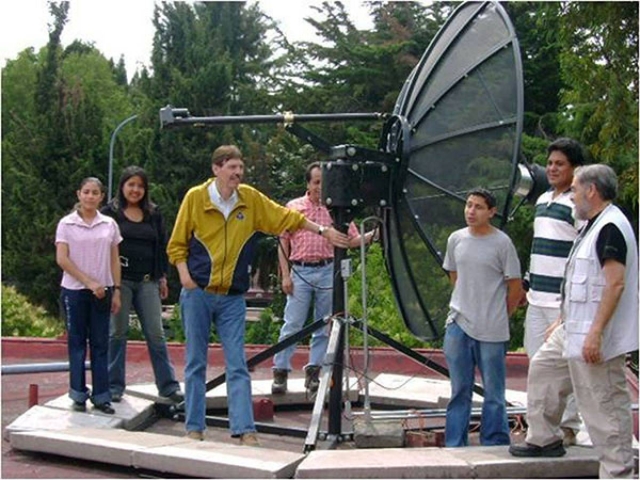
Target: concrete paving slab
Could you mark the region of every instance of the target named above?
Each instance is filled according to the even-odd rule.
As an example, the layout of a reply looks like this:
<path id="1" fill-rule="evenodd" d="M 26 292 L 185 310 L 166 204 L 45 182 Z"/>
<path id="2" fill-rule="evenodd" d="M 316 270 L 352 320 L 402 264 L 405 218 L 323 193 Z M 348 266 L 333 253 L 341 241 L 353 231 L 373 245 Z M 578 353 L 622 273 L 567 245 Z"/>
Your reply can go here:
<path id="1" fill-rule="evenodd" d="M 88 414 L 102 417 L 113 418 L 117 418 L 122 420 L 122 428 L 129 430 L 134 430 L 145 423 L 154 412 L 154 402 L 150 400 L 125 395 L 120 403 L 112 403 L 115 413 L 111 415 L 103 413 L 92 406 L 91 402 L 87 402 L 87 412 L 77 412 L 85 415 Z M 63 395 L 46 403 L 45 406 L 56 409 L 67 411 L 72 411 L 72 402 L 67 395 Z"/>
<path id="2" fill-rule="evenodd" d="M 578 447 L 569 447 L 565 456 L 557 458 L 529 458 L 515 457 L 509 454 L 507 446 L 488 447 L 451 448 L 441 449 L 455 457 L 465 461 L 473 468 L 475 478 L 580 478 L 597 477 L 599 465 L 596 452 L 592 448 Z"/>
<path id="3" fill-rule="evenodd" d="M 444 478 L 473 478 L 473 469 L 467 462 L 439 448 L 426 448 L 404 449 L 391 448 L 389 449 L 343 450 L 321 450 L 312 451 L 298 467 L 295 478 Z"/>
<path id="4" fill-rule="evenodd" d="M 150 448 L 193 443 L 191 439 L 141 432 L 130 432 L 121 429 L 99 428 L 78 428 L 58 431 L 35 430 L 37 431 L 15 433 L 11 435 L 11 448 L 60 455 L 78 459 L 94 461 L 124 466 L 133 466 L 133 454 Z"/>
<path id="5" fill-rule="evenodd" d="M 18 432 L 41 430 L 49 430 L 56 431 L 74 428 L 84 428 L 88 427 L 105 428 L 118 428 L 123 426 L 124 422 L 122 418 L 103 415 L 95 415 L 91 413 L 76 412 L 68 410 L 62 410 L 45 406 L 40 406 L 36 405 L 28 410 L 17 418 L 5 428 L 4 435 L 5 439 L 10 440 L 12 434 Z"/>
<path id="6" fill-rule="evenodd" d="M 304 386 L 304 378 L 289 378 L 288 383 L 288 391 L 284 394 L 272 395 L 271 390 L 272 379 L 252 380 L 252 397 L 263 397 L 271 399 L 274 406 L 283 405 L 313 405 L 314 399 L 307 397 L 306 390 Z M 154 383 L 128 385 L 125 391 L 128 395 L 155 401 L 159 403 L 168 403 L 166 398 L 158 396 L 157 389 Z M 227 395 L 226 384 L 223 384 L 206 393 L 206 404 L 208 409 L 227 409 Z M 359 396 L 357 385 L 357 379 L 354 377 L 350 377 L 350 385 L 355 385 L 349 392 L 349 399 L 353 402 L 357 401 Z"/>
<path id="7" fill-rule="evenodd" d="M 372 404 L 411 408 L 445 408 L 450 397 L 450 380 L 444 380 L 385 373 L 381 373 L 376 376 L 369 386 L 370 400 Z M 507 389 L 505 393 L 507 401 L 518 406 L 526 406 L 526 392 Z M 474 393 L 472 399 L 472 406 L 477 407 L 482 405 L 483 399 L 480 395 Z M 363 389 L 360 395 L 364 395 Z"/>
<path id="8" fill-rule="evenodd" d="M 304 454 L 264 448 L 239 446 L 203 441 L 151 449 L 134 453 L 134 466 L 178 475 L 202 478 L 293 478 L 297 467 L 304 458 Z"/>

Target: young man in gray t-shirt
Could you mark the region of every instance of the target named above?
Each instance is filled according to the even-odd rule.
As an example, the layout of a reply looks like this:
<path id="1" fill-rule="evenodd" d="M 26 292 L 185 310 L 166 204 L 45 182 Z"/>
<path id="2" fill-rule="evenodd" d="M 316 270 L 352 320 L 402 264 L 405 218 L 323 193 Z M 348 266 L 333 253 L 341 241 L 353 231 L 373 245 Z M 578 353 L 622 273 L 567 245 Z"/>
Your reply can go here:
<path id="1" fill-rule="evenodd" d="M 447 447 L 468 446 L 468 433 L 476 365 L 480 372 L 485 393 L 481 418 L 480 441 L 482 445 L 508 445 L 510 441 L 505 399 L 506 355 L 509 336 L 508 318 L 517 306 L 522 295 L 520 265 L 514 245 L 506 234 L 492 226 L 490 222 L 496 212 L 496 199 L 490 191 L 479 188 L 468 193 L 464 214 L 467 227 L 454 232 L 449 236 L 443 268 L 448 271 L 453 287 L 444 341 L 444 350 L 449 370 L 452 390 L 446 414 L 445 443 Z"/>

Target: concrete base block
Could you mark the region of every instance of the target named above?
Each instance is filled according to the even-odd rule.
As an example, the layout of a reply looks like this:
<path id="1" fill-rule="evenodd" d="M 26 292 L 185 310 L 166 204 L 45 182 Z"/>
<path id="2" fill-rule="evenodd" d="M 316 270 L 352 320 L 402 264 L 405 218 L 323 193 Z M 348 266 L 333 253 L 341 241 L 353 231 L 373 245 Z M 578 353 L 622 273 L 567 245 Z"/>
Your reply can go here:
<path id="1" fill-rule="evenodd" d="M 76 412 L 68 410 L 64 411 L 46 406 L 34 406 L 16 419 L 11 424 L 7 426 L 4 432 L 4 438 L 10 440 L 13 433 L 18 432 L 41 430 L 50 430 L 55 431 L 76 428 L 85 428 L 89 427 L 102 428 L 117 428 L 122 427 L 124 423 L 123 419 L 111 416 L 101 415 L 95 415 L 91 413 Z"/>
<path id="2" fill-rule="evenodd" d="M 178 475 L 200 478 L 292 478 L 298 465 L 304 458 L 304 454 L 264 448 L 239 446 L 205 441 L 182 445 L 161 447 L 139 452 L 134 455 L 134 462 L 136 467 L 150 469 Z"/>
<path id="3" fill-rule="evenodd" d="M 414 449 L 401 449 L 392 448 L 386 449 L 312 451 L 299 466 L 296 473 L 296 478 L 407 478 L 473 478 L 473 469 L 467 462 L 454 456 L 449 452 L 436 448 Z"/>
<path id="4" fill-rule="evenodd" d="M 122 424 L 117 426 L 129 430 L 134 430 L 141 425 L 145 423 L 154 412 L 154 402 L 136 397 L 125 395 L 120 403 L 111 403 L 116 413 L 111 415 L 102 412 L 94 408 L 89 400 L 87 403 L 87 412 L 74 412 L 83 415 L 87 414 L 109 418 L 116 418 L 121 420 Z M 45 406 L 55 409 L 68 411 L 72 411 L 72 401 L 66 394 L 46 403 Z"/>
<path id="5" fill-rule="evenodd" d="M 399 448 L 404 446 L 405 436 L 402 420 L 398 419 L 368 419 L 363 416 L 359 416 L 353 421 L 354 441 L 357 448 Z"/>
<path id="6" fill-rule="evenodd" d="M 565 456 L 557 458 L 530 458 L 514 457 L 508 453 L 508 446 L 489 447 L 449 448 L 441 450 L 467 462 L 473 468 L 476 478 L 597 478 L 599 466 L 596 452 L 592 448 L 576 447 L 569 447 Z"/>
<path id="7" fill-rule="evenodd" d="M 296 473 L 296 478 L 573 478 L 598 477 L 598 462 L 596 453 L 593 449 L 581 447 L 569 447 L 564 457 L 556 458 L 523 458 L 511 456 L 508 452 L 508 446 L 490 447 L 436 448 L 349 450 L 328 450 L 311 452 L 299 466 Z"/>
<path id="8" fill-rule="evenodd" d="M 119 429 L 70 429 L 54 432 L 41 430 L 37 431 L 13 433 L 11 439 L 13 448 L 55 454 L 80 459 L 174 474 L 180 476 L 207 478 L 292 478 L 298 465 L 304 458 L 304 454 L 259 448 L 231 445 L 219 442 L 195 441 L 187 438 L 141 432 L 130 432 Z"/>
<path id="9" fill-rule="evenodd" d="M 135 452 L 162 446 L 193 443 L 193 441 L 185 438 L 139 432 L 129 432 L 119 429 L 78 428 L 58 431 L 48 431 L 40 430 L 29 432 L 14 433 L 11 437 L 12 448 L 60 455 L 84 460 L 95 461 L 124 466 L 134 466 L 133 459 Z"/>

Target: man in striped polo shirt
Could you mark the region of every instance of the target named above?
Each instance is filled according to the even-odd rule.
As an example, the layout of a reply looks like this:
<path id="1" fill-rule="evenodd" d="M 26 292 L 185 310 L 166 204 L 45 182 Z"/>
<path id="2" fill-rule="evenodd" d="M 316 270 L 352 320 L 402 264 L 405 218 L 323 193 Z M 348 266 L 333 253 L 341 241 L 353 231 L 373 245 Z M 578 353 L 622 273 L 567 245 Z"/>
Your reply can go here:
<path id="1" fill-rule="evenodd" d="M 547 328 L 560 316 L 561 297 L 560 292 L 566 262 L 574 240 L 584 222 L 575 219 L 574 214 L 575 207 L 571 197 L 570 189 L 575 168 L 584 164 L 584 155 L 582 147 L 577 141 L 567 138 L 559 138 L 549 145 L 546 175 L 551 188 L 539 197 L 536 203 L 533 240 L 530 259 L 529 276 L 529 288 L 527 294 L 528 309 L 526 314 L 524 346 L 529 358 L 532 358 L 545 341 Z M 565 445 L 575 444 L 575 435 L 582 425 L 572 393 L 567 399 L 567 404 L 561 425 L 565 437 L 564 441 Z"/>

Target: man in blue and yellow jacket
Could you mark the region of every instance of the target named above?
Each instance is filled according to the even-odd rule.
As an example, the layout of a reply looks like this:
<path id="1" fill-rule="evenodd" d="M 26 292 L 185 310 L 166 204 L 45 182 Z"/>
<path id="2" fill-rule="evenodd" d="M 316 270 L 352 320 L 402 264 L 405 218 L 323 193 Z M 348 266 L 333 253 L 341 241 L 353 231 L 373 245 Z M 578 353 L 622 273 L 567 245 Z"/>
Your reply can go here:
<path id="1" fill-rule="evenodd" d="M 331 226 L 319 225 L 306 219 L 301 213 L 282 207 L 252 187 L 242 184 L 244 165 L 240 151 L 234 144 L 217 147 L 212 156 L 212 168 L 214 177 L 188 191 L 181 205 L 167 249 L 169 260 L 177 268 L 182 286 L 180 297 L 181 314 L 186 337 L 185 390 L 186 427 L 188 437 L 197 440 L 204 440 L 206 406 L 205 401 L 208 340 L 213 319 L 224 352 L 230 429 L 232 436 L 240 438 L 241 445 L 258 445 L 253 415 L 250 378 L 244 351 L 245 314 L 246 310 L 244 295 L 249 286 L 249 269 L 257 232 L 279 235 L 285 231 L 308 230 L 323 236 L 337 247 L 348 248 L 348 237 Z"/>

